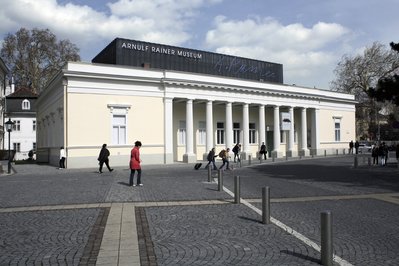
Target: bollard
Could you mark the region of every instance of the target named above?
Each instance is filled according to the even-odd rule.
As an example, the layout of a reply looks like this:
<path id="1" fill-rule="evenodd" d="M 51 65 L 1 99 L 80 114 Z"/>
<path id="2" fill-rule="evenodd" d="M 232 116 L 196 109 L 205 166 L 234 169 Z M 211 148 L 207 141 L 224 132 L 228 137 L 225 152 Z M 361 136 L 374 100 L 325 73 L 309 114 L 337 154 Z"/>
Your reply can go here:
<path id="1" fill-rule="evenodd" d="M 332 213 L 329 211 L 323 211 L 325 212 L 321 212 L 321 263 L 322 265 L 331 266 L 333 265 L 333 255 L 332 224 Z"/>
<path id="2" fill-rule="evenodd" d="M 272 157 L 272 162 L 276 161 L 275 160 L 275 154 L 273 152 Z"/>
<path id="3" fill-rule="evenodd" d="M 218 171 L 218 191 L 223 191 L 223 172 L 220 168 Z"/>
<path id="4" fill-rule="evenodd" d="M 270 224 L 270 188 L 268 187 L 263 187 L 262 190 L 262 223 L 265 224 Z"/>
<path id="5" fill-rule="evenodd" d="M 324 151 L 324 155 L 326 158 L 327 154 L 327 151 L 325 149 Z"/>
<path id="6" fill-rule="evenodd" d="M 338 157 L 339 152 L 337 148 L 336 150 L 336 154 Z"/>
<path id="7" fill-rule="evenodd" d="M 354 157 L 354 168 L 357 168 L 358 166 L 358 158 L 356 154 Z"/>
<path id="8" fill-rule="evenodd" d="M 234 194 L 235 198 L 234 203 L 239 204 L 240 204 L 240 177 L 238 176 L 234 176 L 234 192 L 235 192 Z"/>
<path id="9" fill-rule="evenodd" d="M 250 153 L 248 156 L 248 164 L 251 165 L 251 163 L 252 157 Z"/>
<path id="10" fill-rule="evenodd" d="M 372 158 L 368 157 L 368 166 L 371 166 L 371 159 Z"/>
<path id="11" fill-rule="evenodd" d="M 286 161 L 288 161 L 288 154 L 286 152 Z"/>
<path id="12" fill-rule="evenodd" d="M 210 165 L 208 165 L 208 182 L 212 182 L 212 166 Z"/>
<path id="13" fill-rule="evenodd" d="M 343 155 L 347 154 L 346 153 L 346 149 L 343 149 Z"/>

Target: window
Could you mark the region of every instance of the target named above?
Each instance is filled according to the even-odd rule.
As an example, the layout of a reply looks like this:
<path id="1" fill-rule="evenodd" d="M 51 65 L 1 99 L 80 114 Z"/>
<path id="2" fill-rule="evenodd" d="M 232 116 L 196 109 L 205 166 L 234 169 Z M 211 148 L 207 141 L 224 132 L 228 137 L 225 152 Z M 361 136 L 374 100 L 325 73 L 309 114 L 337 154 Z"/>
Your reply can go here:
<path id="1" fill-rule="evenodd" d="M 249 143 L 252 144 L 256 143 L 256 130 L 255 123 L 249 123 Z"/>
<path id="2" fill-rule="evenodd" d="M 217 144 L 225 144 L 224 136 L 225 134 L 224 123 L 222 122 L 218 122 L 217 125 Z"/>
<path id="3" fill-rule="evenodd" d="M 20 148 L 21 144 L 19 143 L 13 143 L 13 148 L 16 152 L 20 152 Z"/>
<path id="4" fill-rule="evenodd" d="M 178 145 L 186 145 L 186 122 L 184 121 L 179 121 L 178 138 Z"/>
<path id="5" fill-rule="evenodd" d="M 33 131 L 36 131 L 36 122 L 34 119 L 32 122 L 32 127 Z"/>
<path id="6" fill-rule="evenodd" d="M 12 121 L 14 122 L 13 129 L 13 131 L 20 131 L 21 129 L 21 121 L 17 120 Z"/>
<path id="7" fill-rule="evenodd" d="M 338 141 L 336 142 L 340 141 L 340 126 L 341 122 L 340 119 L 334 119 L 335 127 L 335 141 Z"/>
<path id="8" fill-rule="evenodd" d="M 126 115 L 113 115 L 112 122 L 112 143 L 115 144 L 126 144 Z"/>
<path id="9" fill-rule="evenodd" d="M 198 137 L 198 144 L 201 145 L 205 145 L 206 143 L 206 123 L 202 121 L 199 122 Z"/>
<path id="10" fill-rule="evenodd" d="M 233 141 L 236 145 L 236 143 L 240 143 L 240 123 L 233 123 Z"/>
<path id="11" fill-rule="evenodd" d="M 26 99 L 22 101 L 22 110 L 30 110 L 30 104 L 29 100 Z"/>

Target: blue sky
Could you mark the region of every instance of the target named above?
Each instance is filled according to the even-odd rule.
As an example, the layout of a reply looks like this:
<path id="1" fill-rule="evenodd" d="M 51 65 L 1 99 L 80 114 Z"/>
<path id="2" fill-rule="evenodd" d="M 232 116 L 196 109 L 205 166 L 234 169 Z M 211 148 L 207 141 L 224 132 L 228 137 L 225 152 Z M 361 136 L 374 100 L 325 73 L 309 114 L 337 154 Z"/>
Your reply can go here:
<path id="1" fill-rule="evenodd" d="M 396 12 L 399 8 L 399 1 L 394 0 L 207 0 L 0 0 L 0 41 L 9 33 L 14 33 L 22 27 L 29 28 L 48 28 L 60 39 L 68 39 L 79 47 L 82 61 L 88 62 L 110 42 L 117 37 L 160 43 L 269 61 L 284 64 L 284 83 L 328 89 L 330 81 L 334 79 L 333 71 L 343 55 L 354 55 L 360 53 L 374 42 L 379 42 L 389 47 L 390 41 L 399 42 L 399 17 Z"/>

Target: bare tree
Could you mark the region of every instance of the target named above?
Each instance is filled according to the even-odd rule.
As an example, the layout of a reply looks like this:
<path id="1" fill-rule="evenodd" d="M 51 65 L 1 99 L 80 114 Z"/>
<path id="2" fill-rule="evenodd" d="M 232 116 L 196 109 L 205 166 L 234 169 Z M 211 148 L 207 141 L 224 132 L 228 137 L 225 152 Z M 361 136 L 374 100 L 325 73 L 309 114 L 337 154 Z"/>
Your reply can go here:
<path id="1" fill-rule="evenodd" d="M 57 41 L 56 36 L 47 29 L 43 30 L 39 29 L 28 30 L 23 27 L 14 34 L 6 34 L 1 51 L 1 56 L 11 71 L 17 86 L 31 87 L 35 93 L 40 93 L 48 82 L 63 66 L 68 61 L 79 61 L 80 59 L 78 48 L 68 40 Z"/>
<path id="2" fill-rule="evenodd" d="M 362 55 L 351 56 L 345 55 L 338 64 L 335 70 L 336 79 L 331 82 L 331 88 L 335 91 L 354 94 L 358 103 L 356 107 L 356 122 L 357 138 L 364 139 L 377 138 L 375 130 L 376 126 L 381 119 L 381 109 L 386 109 L 382 112 L 389 112 L 390 106 L 379 103 L 369 97 L 369 91 L 371 87 L 375 87 L 379 79 L 399 67 L 399 58 L 398 54 L 392 51 L 382 44 L 375 42 L 369 47 L 367 47 Z"/>

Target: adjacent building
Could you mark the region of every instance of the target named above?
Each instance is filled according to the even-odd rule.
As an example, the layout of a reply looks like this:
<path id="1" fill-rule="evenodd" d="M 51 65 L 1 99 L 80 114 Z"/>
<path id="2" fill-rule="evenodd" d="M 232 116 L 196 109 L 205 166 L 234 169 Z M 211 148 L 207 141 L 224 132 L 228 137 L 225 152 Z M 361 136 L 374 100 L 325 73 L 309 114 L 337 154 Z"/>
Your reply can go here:
<path id="1" fill-rule="evenodd" d="M 95 57 L 91 63 L 69 62 L 42 92 L 37 102 L 37 160 L 58 165 L 60 146 L 67 148 L 67 168 L 97 167 L 98 154 L 103 143 L 107 144 L 111 153 L 110 162 L 111 166 L 127 166 L 134 141 L 139 140 L 143 143 L 141 151 L 143 164 L 169 164 L 177 161 L 189 163 L 204 159 L 211 148 L 215 147 L 217 151 L 241 142 L 243 158 L 256 157 L 260 146 L 264 142 L 269 150 L 268 155 L 277 157 L 344 152 L 351 140 L 355 139 L 355 100 L 353 95 L 312 88 L 284 85 L 283 80 L 283 66 L 279 64 L 196 50 L 164 45 L 117 38 Z"/>
<path id="2" fill-rule="evenodd" d="M 21 160 L 29 158 L 29 151 L 36 151 L 36 103 L 38 96 L 37 94 L 33 92 L 31 88 L 21 87 L 14 90 L 14 84 L 11 84 L 9 94 L 5 97 L 6 111 L 4 118 L 6 122 L 9 118 L 14 123 L 10 141 L 11 149 L 16 151 L 14 158 L 16 160 Z M 8 134 L 4 134 L 5 143 L 8 143 Z"/>
<path id="3" fill-rule="evenodd" d="M 0 149 L 4 149 L 4 124 L 5 100 L 5 96 L 7 84 L 7 76 L 9 71 L 3 60 L 0 57 Z"/>

